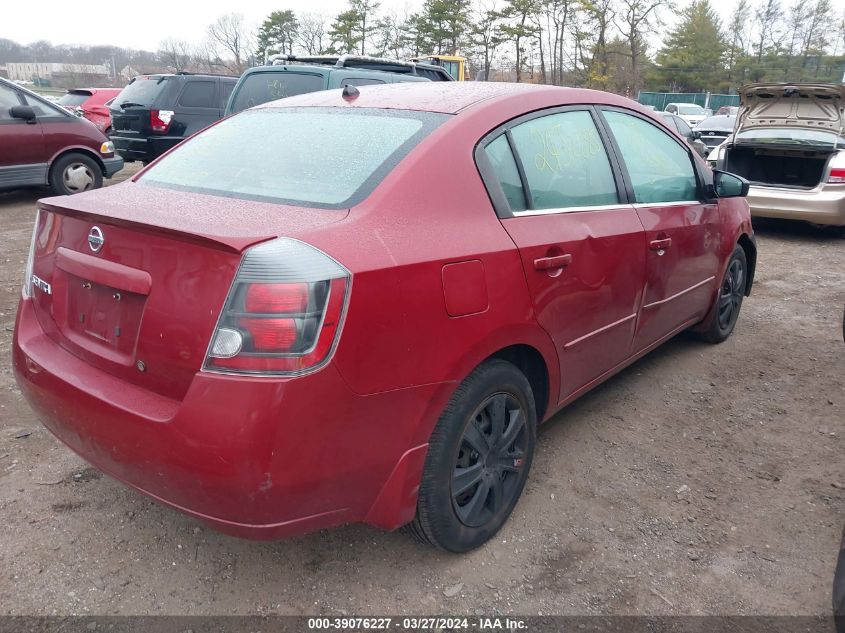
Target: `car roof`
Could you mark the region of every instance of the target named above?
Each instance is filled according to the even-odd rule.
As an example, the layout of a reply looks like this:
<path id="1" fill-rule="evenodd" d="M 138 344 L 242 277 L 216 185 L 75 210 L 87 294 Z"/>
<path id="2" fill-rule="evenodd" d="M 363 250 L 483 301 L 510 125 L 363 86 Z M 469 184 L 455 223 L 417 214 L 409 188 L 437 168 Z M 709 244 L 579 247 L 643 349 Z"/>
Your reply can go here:
<path id="1" fill-rule="evenodd" d="M 344 99 L 340 90 L 331 90 L 308 93 L 258 105 L 254 109 L 265 108 L 312 106 L 393 109 L 455 114 L 482 103 L 490 106 L 508 101 L 516 101 L 529 97 L 536 102 L 538 107 L 548 107 L 555 105 L 600 103 L 610 105 L 617 105 L 647 113 L 646 109 L 628 99 L 608 93 L 586 89 L 566 88 L 545 85 L 501 82 L 411 82 L 386 85 L 360 87 L 358 97 Z"/>

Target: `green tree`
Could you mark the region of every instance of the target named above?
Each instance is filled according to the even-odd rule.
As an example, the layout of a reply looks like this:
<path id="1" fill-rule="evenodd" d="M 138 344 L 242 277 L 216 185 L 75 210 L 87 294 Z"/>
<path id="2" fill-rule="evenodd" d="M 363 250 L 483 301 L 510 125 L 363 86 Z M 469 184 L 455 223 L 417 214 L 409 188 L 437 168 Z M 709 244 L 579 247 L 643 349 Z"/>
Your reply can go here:
<path id="1" fill-rule="evenodd" d="M 491 72 L 492 61 L 496 50 L 504 41 L 500 28 L 501 14 L 493 8 L 479 11 L 470 28 L 470 38 L 471 43 L 481 59 L 482 72 L 485 79 L 489 81 Z"/>
<path id="2" fill-rule="evenodd" d="M 670 31 L 664 46 L 656 55 L 657 74 L 665 89 L 693 92 L 715 90 L 725 78 L 724 58 L 728 48 L 721 30 L 720 22 L 709 0 L 694 0 L 680 14 L 680 20 L 676 27 Z"/>
<path id="3" fill-rule="evenodd" d="M 421 38 L 425 43 L 424 53 L 443 54 L 456 54 L 466 41 L 466 37 L 470 28 L 470 0 L 426 0 L 418 17 L 417 26 Z"/>
<path id="4" fill-rule="evenodd" d="M 350 0 L 349 9 L 338 15 L 332 25 L 329 34 L 332 40 L 332 48 L 339 53 L 357 53 L 365 56 L 369 38 L 378 28 L 377 11 L 381 4 L 373 0 Z"/>
<path id="5" fill-rule="evenodd" d="M 292 10 L 273 11 L 263 22 L 258 32 L 257 39 L 257 54 L 262 62 L 271 51 L 280 53 L 293 54 L 293 48 L 297 35 L 299 24 L 296 16 Z"/>

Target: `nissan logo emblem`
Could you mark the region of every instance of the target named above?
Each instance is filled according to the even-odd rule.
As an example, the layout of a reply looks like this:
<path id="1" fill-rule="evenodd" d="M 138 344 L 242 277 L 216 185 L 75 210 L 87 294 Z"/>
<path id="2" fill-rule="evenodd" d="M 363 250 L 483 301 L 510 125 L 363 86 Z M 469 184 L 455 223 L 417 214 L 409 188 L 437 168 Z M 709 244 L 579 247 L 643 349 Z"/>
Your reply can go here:
<path id="1" fill-rule="evenodd" d="M 100 251 L 105 241 L 102 230 L 99 227 L 95 226 L 90 229 L 87 239 L 90 250 L 96 253 Z"/>

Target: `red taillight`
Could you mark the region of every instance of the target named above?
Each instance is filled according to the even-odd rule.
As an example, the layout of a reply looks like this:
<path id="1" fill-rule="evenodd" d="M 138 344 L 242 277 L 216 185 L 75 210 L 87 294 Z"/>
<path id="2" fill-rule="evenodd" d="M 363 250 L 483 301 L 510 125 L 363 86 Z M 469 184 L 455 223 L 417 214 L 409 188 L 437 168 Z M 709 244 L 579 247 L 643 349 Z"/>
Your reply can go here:
<path id="1" fill-rule="evenodd" d="M 242 330 L 250 335 L 252 346 L 256 352 L 288 352 L 293 349 L 297 340 L 297 323 L 295 319 L 289 318 L 271 318 L 241 317 L 238 322 Z"/>
<path id="2" fill-rule="evenodd" d="M 308 297 L 308 285 L 304 283 L 288 284 L 250 284 L 247 290 L 245 300 L 245 311 L 252 313 L 276 313 L 303 312 L 307 309 Z"/>
<path id="3" fill-rule="evenodd" d="M 319 368 L 328 360 L 337 340 L 351 282 L 351 275 L 345 268 L 327 255 L 302 242 L 281 237 L 248 250 L 235 278 L 209 349 L 205 364 L 205 370 L 264 375 L 298 375 Z"/>
<path id="4" fill-rule="evenodd" d="M 168 131 L 173 120 L 174 112 L 167 110 L 150 110 L 150 125 L 153 133 L 162 134 L 166 134 Z"/>
<path id="5" fill-rule="evenodd" d="M 840 184 L 845 183 L 845 168 L 831 168 L 830 175 L 828 181 L 830 183 L 835 183 Z"/>

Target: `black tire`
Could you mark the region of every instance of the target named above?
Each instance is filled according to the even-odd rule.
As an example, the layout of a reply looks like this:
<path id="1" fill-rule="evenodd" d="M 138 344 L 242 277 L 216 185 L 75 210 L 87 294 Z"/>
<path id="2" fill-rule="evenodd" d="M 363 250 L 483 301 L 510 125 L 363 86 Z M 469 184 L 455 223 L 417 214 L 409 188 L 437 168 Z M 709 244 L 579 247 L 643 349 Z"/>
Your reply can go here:
<path id="1" fill-rule="evenodd" d="M 58 195 L 70 195 L 84 191 L 101 188 L 103 180 L 103 171 L 100 165 L 91 157 L 81 153 L 72 152 L 64 155 L 54 162 L 50 170 L 49 183 L 53 192 Z"/>
<path id="2" fill-rule="evenodd" d="M 523 490 L 532 461 L 536 440 L 537 417 L 533 392 L 524 374 L 511 363 L 497 359 L 483 363 L 459 385 L 445 409 L 431 436 L 419 493 L 416 515 L 408 530 L 420 541 L 451 552 L 465 552 L 478 547 L 495 535 L 512 512 Z M 464 489 L 453 495 L 453 487 L 456 482 Z"/>
<path id="3" fill-rule="evenodd" d="M 714 305 L 705 321 L 698 330 L 702 339 L 711 343 L 720 343 L 726 340 L 732 333 L 739 315 L 744 296 L 748 273 L 747 259 L 744 249 L 737 244 L 728 262 Z"/>

